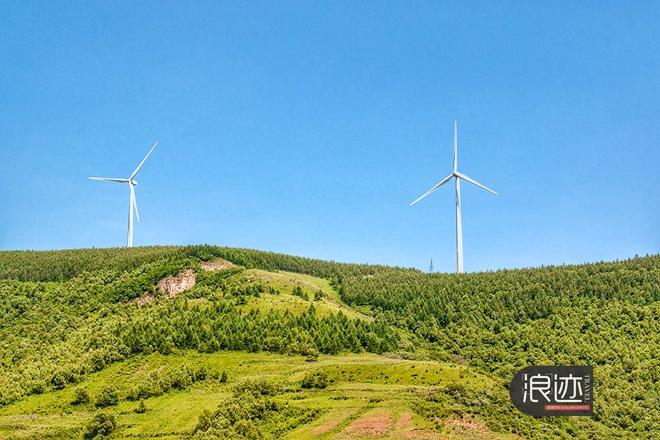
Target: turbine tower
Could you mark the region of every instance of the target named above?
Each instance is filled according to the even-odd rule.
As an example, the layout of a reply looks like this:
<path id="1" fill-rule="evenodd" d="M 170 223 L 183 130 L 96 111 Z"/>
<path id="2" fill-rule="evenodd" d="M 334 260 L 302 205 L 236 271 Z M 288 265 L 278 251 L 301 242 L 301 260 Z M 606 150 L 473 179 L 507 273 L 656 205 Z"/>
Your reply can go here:
<path id="1" fill-rule="evenodd" d="M 88 179 L 95 180 L 106 181 L 124 183 L 128 183 L 130 192 L 129 199 L 128 235 L 127 243 L 127 247 L 133 247 L 133 209 L 135 209 L 135 214 L 139 223 L 139 215 L 136 201 L 134 188 L 137 184 L 137 181 L 133 180 L 147 159 L 152 153 L 158 142 L 156 142 L 152 148 L 128 179 L 114 178 L 105 178 L 91 177 Z"/>
<path id="2" fill-rule="evenodd" d="M 448 176 L 420 197 L 410 204 L 411 206 L 430 194 L 453 178 L 455 178 L 456 204 L 456 243 L 457 265 L 457 273 L 463 273 L 463 245 L 462 234 L 461 211 L 460 184 L 461 179 L 480 187 L 498 196 L 498 193 L 473 180 L 467 176 L 457 171 L 457 123 L 455 120 L 454 148 L 453 173 Z"/>

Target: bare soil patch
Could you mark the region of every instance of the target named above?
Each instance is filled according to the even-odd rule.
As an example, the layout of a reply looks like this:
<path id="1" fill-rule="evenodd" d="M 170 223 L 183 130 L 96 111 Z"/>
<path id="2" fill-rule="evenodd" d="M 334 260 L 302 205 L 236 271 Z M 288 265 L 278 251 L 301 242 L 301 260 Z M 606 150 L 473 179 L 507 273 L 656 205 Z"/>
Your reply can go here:
<path id="1" fill-rule="evenodd" d="M 489 431 L 488 427 L 482 424 L 469 421 L 462 419 L 457 419 L 443 420 L 436 418 L 435 420 L 440 423 L 450 426 L 454 426 L 468 428 L 472 430 L 483 432 Z"/>
<path id="2" fill-rule="evenodd" d="M 343 421 L 357 412 L 359 408 L 352 408 L 354 409 L 347 410 L 340 416 L 327 422 L 319 427 L 312 431 L 311 434 L 318 435 L 322 434 L 334 428 Z"/>
<path id="3" fill-rule="evenodd" d="M 391 425 L 392 424 L 392 420 L 389 414 L 383 413 L 378 414 L 368 414 L 355 421 L 345 429 L 345 433 L 355 435 L 366 435 L 375 437 L 384 435 Z"/>
<path id="4" fill-rule="evenodd" d="M 311 432 L 314 435 L 319 435 L 324 433 L 332 429 L 344 419 L 344 417 L 339 417 L 335 419 L 328 422 L 317 428 Z"/>
<path id="5" fill-rule="evenodd" d="M 404 434 L 405 438 L 414 439 L 430 439 L 437 440 L 442 439 L 448 437 L 443 437 L 440 435 L 427 429 L 413 429 L 415 430 L 405 432 Z"/>
<path id="6" fill-rule="evenodd" d="M 148 362 L 138 368 L 134 374 L 133 373 L 132 379 L 134 379 L 141 374 L 145 372 L 149 364 Z"/>
<path id="7" fill-rule="evenodd" d="M 405 427 L 409 425 L 412 417 L 412 414 L 409 412 L 407 412 L 402 414 L 396 423 L 397 428 L 398 427 Z"/>

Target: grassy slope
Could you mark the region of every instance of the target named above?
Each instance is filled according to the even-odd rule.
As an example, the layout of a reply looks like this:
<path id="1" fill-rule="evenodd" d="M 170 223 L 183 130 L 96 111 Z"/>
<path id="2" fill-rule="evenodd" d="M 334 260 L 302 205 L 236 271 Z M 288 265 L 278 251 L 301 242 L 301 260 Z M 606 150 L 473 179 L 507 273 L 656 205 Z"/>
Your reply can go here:
<path id="1" fill-rule="evenodd" d="M 0 325 L 4 350 L 0 367 L 13 376 L 34 375 L 30 386 L 45 383 L 40 395 L 30 391 L 0 408 L 0 438 L 79 438 L 97 409 L 93 404 L 73 405 L 75 386 L 86 388 L 94 399 L 110 383 L 118 388 L 120 403 L 109 408 L 120 424 L 110 438 L 182 438 L 191 434 L 204 410 L 213 411 L 233 397 L 236 386 L 249 379 L 261 378 L 280 387 L 272 398 L 284 414 L 287 407 L 297 409 L 301 420 L 266 418 L 260 424 L 266 438 L 545 438 L 636 438 L 627 427 L 655 426 L 654 415 L 660 412 L 652 396 L 658 393 L 657 319 L 660 302 L 660 261 L 655 257 L 626 262 L 469 275 L 464 277 L 422 274 L 415 271 L 374 266 L 344 265 L 253 251 L 220 248 L 205 256 L 206 249 L 163 248 L 151 249 L 0 253 L 0 295 L 8 295 Z M 157 298 L 156 303 L 139 310 L 128 300 L 146 289 L 157 279 L 188 264 L 192 254 L 193 262 L 219 255 L 250 268 L 230 278 L 223 294 L 207 289 L 187 296 L 185 307 L 207 309 L 224 294 L 224 301 L 234 301 L 245 314 L 254 309 L 288 312 L 303 317 L 312 303 L 318 316 L 332 316 L 338 311 L 367 323 L 384 319 L 399 328 L 399 358 L 362 353 L 320 356 L 316 362 L 299 355 L 221 351 L 206 353 L 176 348 L 169 354 L 132 354 L 109 361 L 97 372 L 84 371 L 60 390 L 50 382 L 49 359 L 60 360 L 75 366 L 75 358 L 87 356 L 87 340 L 97 354 L 113 334 L 113 319 L 125 324 L 178 299 Z M 596 408 L 604 417 L 536 419 L 521 415 L 510 405 L 502 371 L 531 363 L 553 363 L 572 353 L 567 362 L 592 360 L 597 378 Z M 145 399 L 147 413 L 137 414 L 138 401 L 129 399 L 132 385 L 152 376 L 162 377 L 182 366 L 207 369 L 207 378 Z M 301 382 L 311 372 L 325 372 L 330 385 L 324 389 L 301 389 Z M 241 285 L 263 285 L 267 289 L 259 295 L 240 293 Z M 455 311 L 474 306 L 473 321 L 457 320 Z M 455 363 L 442 347 L 466 357 L 471 367 Z M 313 299 L 316 292 L 323 292 L 319 301 L 308 301 L 291 293 L 296 286 Z M 575 347 L 590 347 L 605 344 L 602 349 L 582 356 Z M 436 297 L 445 302 L 434 307 L 424 307 Z M 571 334 L 574 340 L 557 339 L 557 344 L 544 343 Z M 554 360 L 546 361 L 549 348 L 556 352 Z M 37 362 L 38 353 L 49 354 L 42 363 Z M 230 377 L 226 384 L 219 379 L 223 371 Z M 336 286 L 342 285 L 348 293 L 340 296 Z M 526 311 L 528 316 L 501 318 Z M 587 338 L 593 345 L 580 345 L 581 338 Z M 276 269 L 314 273 L 320 277 Z M 588 276 L 576 277 L 573 272 L 589 272 Z M 487 307 L 502 302 L 502 310 Z M 654 438 L 648 428 L 644 438 Z M 636 359 L 646 359 L 640 367 Z"/>
<path id="2" fill-rule="evenodd" d="M 111 366 L 86 378 L 83 384 L 93 397 L 108 383 L 121 384 L 152 371 L 180 364 L 204 365 L 212 372 L 226 371 L 230 379 L 226 384 L 212 378 L 193 385 L 182 391 L 174 391 L 146 399 L 147 413 L 135 414 L 139 402 L 123 401 L 114 408 L 120 428 L 112 436 L 118 439 L 146 436 L 163 439 L 182 438 L 195 427 L 199 414 L 205 409 L 213 410 L 219 402 L 230 395 L 232 384 L 247 379 L 266 379 L 282 386 L 284 390 L 274 398 L 278 401 L 303 408 L 317 408 L 321 410 L 320 417 L 285 434 L 287 439 L 372 438 L 378 421 L 383 425 L 381 438 L 401 438 L 408 432 L 420 435 L 440 431 L 457 438 L 514 438 L 508 435 L 492 433 L 480 420 L 469 418 L 476 425 L 463 427 L 455 422 L 444 424 L 431 421 L 414 413 L 415 394 L 427 389 L 429 384 L 464 383 L 478 388 L 495 389 L 499 385 L 491 378 L 471 372 L 467 367 L 437 362 L 400 360 L 371 354 L 332 356 L 321 356 L 317 362 L 307 362 L 303 357 L 261 353 L 225 352 L 210 354 L 185 352 L 167 356 L 157 354 L 137 357 Z M 74 405 L 73 387 L 27 398 L 0 410 L 0 433 L 7 438 L 45 438 L 80 434 L 95 408 L 92 404 Z M 322 390 L 300 388 L 300 382 L 309 371 L 327 371 L 330 386 Z M 450 420 L 461 420 L 455 414 Z M 378 419 L 369 424 L 370 417 Z"/>
<path id="3" fill-rule="evenodd" d="M 315 293 L 320 291 L 324 294 L 320 301 L 313 302 L 320 316 L 341 311 L 349 318 L 359 318 L 371 321 L 371 317 L 358 312 L 344 304 L 335 289 L 332 288 L 327 280 L 304 274 L 299 274 L 285 271 L 271 272 L 258 269 L 250 269 L 245 272 L 247 279 L 262 281 L 266 286 L 275 288 L 281 294 L 275 295 L 265 293 L 259 298 L 253 300 L 247 305 L 243 306 L 244 310 L 256 307 L 263 311 L 268 310 L 287 310 L 297 314 L 301 313 L 309 308 L 310 302 L 289 293 L 298 285 L 304 293 L 313 299 Z"/>
<path id="4" fill-rule="evenodd" d="M 319 410 L 318 416 L 285 434 L 285 438 L 296 439 L 316 438 L 320 439 L 369 438 L 402 438 L 407 434 L 413 438 L 433 438 L 434 433 L 442 432 L 449 438 L 513 438 L 509 435 L 492 433 L 480 420 L 468 417 L 471 423 L 464 423 L 458 413 L 451 416 L 452 423 L 435 422 L 419 414 L 415 407 L 421 393 L 435 386 L 462 383 L 477 389 L 488 389 L 502 393 L 501 383 L 457 364 L 407 360 L 372 354 L 347 354 L 336 356 L 322 356 L 313 363 L 304 357 L 264 353 L 224 352 L 201 354 L 195 351 L 178 351 L 168 356 L 157 354 L 134 357 L 87 376 L 79 386 L 87 390 L 93 400 L 106 385 L 113 384 L 119 388 L 120 403 L 111 409 L 119 424 L 111 438 L 142 438 L 176 439 L 188 435 L 194 428 L 203 409 L 214 410 L 221 401 L 231 395 L 231 385 L 250 379 L 264 379 L 282 386 L 283 391 L 274 398 L 282 404 Z M 49 390 L 0 408 L 0 438 L 80 438 L 90 418 L 98 410 L 93 403 L 74 405 L 75 394 L 73 385 L 60 390 Z M 281 271 L 275 272 L 251 269 L 241 274 L 250 282 L 259 281 L 276 290 L 278 294 L 264 293 L 240 307 L 247 309 L 286 310 L 299 315 L 309 308 L 310 302 L 290 293 L 297 285 L 313 299 L 315 292 L 323 291 L 323 298 L 312 302 L 320 316 L 341 311 L 350 318 L 373 319 L 344 304 L 327 280 L 307 275 Z M 170 391 L 144 400 L 148 411 L 143 414 L 135 413 L 139 402 L 126 400 L 127 388 L 124 384 L 138 380 L 152 372 L 160 372 L 184 364 L 196 367 L 205 366 L 210 377 L 181 390 Z M 329 383 L 328 388 L 305 390 L 300 385 L 307 372 L 325 372 Z M 227 383 L 220 382 L 222 371 L 230 377 Z M 204 303 L 204 298 L 190 301 Z"/>

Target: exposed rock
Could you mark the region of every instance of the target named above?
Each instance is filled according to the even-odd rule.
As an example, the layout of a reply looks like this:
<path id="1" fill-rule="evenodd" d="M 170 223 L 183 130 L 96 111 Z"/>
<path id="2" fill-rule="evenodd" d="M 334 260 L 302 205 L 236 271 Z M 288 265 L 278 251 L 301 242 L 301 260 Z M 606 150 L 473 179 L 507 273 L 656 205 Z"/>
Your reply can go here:
<path id="1" fill-rule="evenodd" d="M 218 259 L 208 262 L 201 262 L 199 265 L 201 269 L 208 271 L 217 271 L 229 269 L 235 267 L 235 264 L 223 259 Z"/>
<path id="2" fill-rule="evenodd" d="M 138 304 L 136 305 L 141 306 L 146 303 L 150 303 L 154 301 L 155 298 L 153 294 L 149 293 L 146 296 L 138 298 L 134 300 Z"/>
<path id="3" fill-rule="evenodd" d="M 163 293 L 166 298 L 170 298 L 193 287 L 196 281 L 196 273 L 191 269 L 187 269 L 174 277 L 167 277 L 162 279 L 158 282 L 157 287 Z M 237 265 L 223 259 L 217 259 L 210 262 L 203 262 L 199 264 L 200 268 L 206 271 L 218 271 L 230 269 Z M 153 302 L 155 298 L 154 294 L 149 293 L 144 296 L 134 300 L 140 307 L 144 304 Z"/>
<path id="4" fill-rule="evenodd" d="M 158 282 L 157 286 L 163 293 L 165 297 L 170 298 L 195 286 L 196 274 L 192 269 L 187 269 L 180 273 L 174 277 L 167 277 L 162 279 Z"/>
<path id="5" fill-rule="evenodd" d="M 463 365 L 466 363 L 464 358 L 461 356 L 457 354 L 451 354 L 450 357 L 456 362 L 461 365 Z"/>

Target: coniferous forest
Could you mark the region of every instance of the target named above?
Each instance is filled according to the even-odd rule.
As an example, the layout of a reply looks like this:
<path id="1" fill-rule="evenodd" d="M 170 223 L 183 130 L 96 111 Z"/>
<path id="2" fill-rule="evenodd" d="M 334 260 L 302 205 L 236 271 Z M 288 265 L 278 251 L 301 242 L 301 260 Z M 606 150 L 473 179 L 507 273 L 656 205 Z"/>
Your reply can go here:
<path id="1" fill-rule="evenodd" d="M 396 406 L 400 414 L 411 414 L 419 435 L 433 434 L 453 438 L 655 438 L 660 431 L 660 256 L 647 256 L 624 261 L 467 274 L 429 274 L 405 268 L 337 263 L 251 250 L 207 246 L 0 252 L 0 438 L 129 438 L 148 428 L 154 438 L 361 438 L 374 433 L 352 430 L 352 418 L 321 430 L 341 402 L 359 402 L 363 411 L 389 411 Z M 534 418 L 520 414 L 508 401 L 507 385 L 517 370 L 529 365 L 594 365 L 594 416 L 589 418 Z M 153 424 L 168 402 L 179 402 L 195 393 L 205 396 L 207 407 L 192 410 L 190 420 L 168 431 Z M 189 268 L 197 274 L 193 288 L 171 297 L 156 286 L 161 279 L 179 274 Z M 240 359 L 277 359 L 283 372 L 291 359 L 288 377 L 267 373 L 264 365 L 239 374 L 248 361 L 231 362 L 232 352 Z M 30 422 L 30 414 L 71 414 L 64 423 Z M 205 271 L 200 265 L 220 258 L 234 264 L 225 270 Z M 457 430 L 452 420 L 484 427 L 467 433 Z M 359 396 L 346 384 L 370 384 Z M 382 438 L 398 438 L 393 421 Z M 338 364 L 343 358 L 359 364 Z"/>

